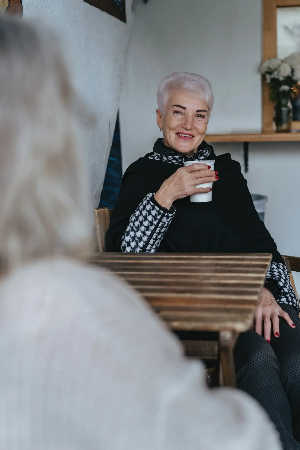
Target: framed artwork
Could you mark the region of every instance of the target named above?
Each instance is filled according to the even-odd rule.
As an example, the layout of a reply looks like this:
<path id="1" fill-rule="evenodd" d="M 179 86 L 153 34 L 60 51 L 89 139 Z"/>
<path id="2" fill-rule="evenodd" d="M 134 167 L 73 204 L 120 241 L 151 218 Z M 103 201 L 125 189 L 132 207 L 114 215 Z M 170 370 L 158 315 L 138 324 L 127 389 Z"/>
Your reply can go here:
<path id="1" fill-rule="evenodd" d="M 83 0 L 87 3 L 107 13 L 124 22 L 126 22 L 126 14 L 125 1 L 127 0 Z"/>
<path id="2" fill-rule="evenodd" d="M 23 11 L 22 0 L 0 0 L 0 13 L 6 13 L 22 15 L 23 13 Z"/>
<path id="3" fill-rule="evenodd" d="M 277 8 L 277 57 L 282 59 L 295 52 L 300 52 L 300 7 L 293 6 L 295 7 L 285 7 Z"/>
<path id="4" fill-rule="evenodd" d="M 300 52 L 300 0 L 263 0 L 263 60 L 277 57 L 282 58 L 293 52 Z M 268 133 L 274 133 L 273 126 L 274 105 L 269 98 L 269 88 L 264 79 L 262 80 L 262 95 L 263 116 L 262 131 Z"/>

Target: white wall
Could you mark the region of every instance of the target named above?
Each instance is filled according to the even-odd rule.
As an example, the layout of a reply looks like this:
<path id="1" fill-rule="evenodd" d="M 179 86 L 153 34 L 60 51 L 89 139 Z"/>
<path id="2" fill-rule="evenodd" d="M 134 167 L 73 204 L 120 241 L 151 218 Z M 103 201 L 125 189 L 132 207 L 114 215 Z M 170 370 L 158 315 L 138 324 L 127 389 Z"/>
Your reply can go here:
<path id="1" fill-rule="evenodd" d="M 186 71 L 199 73 L 205 76 L 211 81 L 215 96 L 215 105 L 209 126 L 209 133 L 229 133 L 235 131 L 259 131 L 261 126 L 261 81 L 257 69 L 261 56 L 261 0 L 150 0 L 147 5 L 140 4 L 136 12 L 121 103 L 121 124 L 123 159 L 125 168 L 133 161 L 151 148 L 154 140 L 159 134 L 155 119 L 157 83 L 166 75 L 174 71 Z"/>
<path id="2" fill-rule="evenodd" d="M 39 17 L 59 30 L 69 55 L 70 63 L 72 64 L 75 83 L 81 96 L 90 110 L 94 113 L 97 123 L 95 127 L 86 127 L 83 131 L 84 142 L 92 184 L 92 197 L 94 205 L 98 205 L 103 182 L 117 114 L 127 55 L 129 38 L 133 22 L 132 12 L 130 8 L 132 1 L 127 0 L 127 24 L 79 0 L 23 0 L 24 17 Z"/>
<path id="3" fill-rule="evenodd" d="M 129 52 L 125 80 L 121 99 L 120 118 L 124 169 L 137 158 L 152 150 L 154 140 L 161 135 L 155 122 L 156 96 L 157 85 L 162 78 L 173 71 L 187 71 L 200 73 L 211 81 L 215 96 L 215 105 L 208 128 L 208 133 L 253 132 L 261 132 L 261 80 L 257 70 L 261 57 L 262 29 L 262 0 L 150 0 L 147 5 L 139 5 L 135 15 L 135 20 Z M 300 143 L 250 143 L 250 172 L 246 175 L 251 192 L 265 194 L 270 198 L 267 207 L 266 224 L 282 253 L 300 256 L 300 191 L 299 182 L 300 160 Z M 217 154 L 230 152 L 234 158 L 243 164 L 242 144 L 215 144 Z M 298 277 L 298 284 L 300 292 L 300 277 Z"/>

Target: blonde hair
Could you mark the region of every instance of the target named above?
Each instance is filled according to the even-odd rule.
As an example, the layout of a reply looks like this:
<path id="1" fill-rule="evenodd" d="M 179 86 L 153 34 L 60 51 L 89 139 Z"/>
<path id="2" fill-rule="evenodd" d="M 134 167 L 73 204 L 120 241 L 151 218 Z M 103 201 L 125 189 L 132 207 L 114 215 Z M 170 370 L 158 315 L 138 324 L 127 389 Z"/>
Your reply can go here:
<path id="1" fill-rule="evenodd" d="M 21 264 L 34 259 L 62 255 L 73 257 L 79 257 L 89 249 L 92 226 L 91 219 L 87 177 L 77 133 L 78 123 L 77 104 L 64 56 L 58 39 L 45 25 L 40 26 L 32 22 L 14 18 L 0 17 L 0 209 L 0 270 L 10 270 Z"/>
<path id="2" fill-rule="evenodd" d="M 210 116 L 213 107 L 214 101 L 214 97 L 211 84 L 206 78 L 198 74 L 185 72 L 174 72 L 163 79 L 160 83 L 158 88 L 157 97 L 158 108 L 163 114 L 165 111 L 166 105 L 168 101 L 171 91 L 176 89 L 183 90 L 191 92 L 196 95 L 200 98 L 205 100 L 207 104 L 208 108 L 208 115 Z"/>

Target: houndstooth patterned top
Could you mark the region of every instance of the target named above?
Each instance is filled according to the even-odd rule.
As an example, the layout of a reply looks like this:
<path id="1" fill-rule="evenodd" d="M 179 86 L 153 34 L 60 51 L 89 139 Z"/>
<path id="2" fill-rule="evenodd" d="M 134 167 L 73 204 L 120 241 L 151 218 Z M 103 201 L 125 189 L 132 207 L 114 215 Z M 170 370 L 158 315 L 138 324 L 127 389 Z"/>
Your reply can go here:
<path id="1" fill-rule="evenodd" d="M 169 210 L 158 206 L 154 199 L 154 193 L 148 193 L 130 218 L 128 227 L 126 229 L 122 239 L 121 250 L 123 252 L 141 252 L 154 253 L 159 246 L 175 214 L 175 208 L 173 207 Z"/>
<path id="2" fill-rule="evenodd" d="M 277 283 L 280 291 L 280 295 L 276 302 L 294 306 L 299 312 L 299 304 L 297 296 L 291 284 L 287 268 L 284 263 L 272 262 L 268 271 L 266 279 L 274 279 Z"/>

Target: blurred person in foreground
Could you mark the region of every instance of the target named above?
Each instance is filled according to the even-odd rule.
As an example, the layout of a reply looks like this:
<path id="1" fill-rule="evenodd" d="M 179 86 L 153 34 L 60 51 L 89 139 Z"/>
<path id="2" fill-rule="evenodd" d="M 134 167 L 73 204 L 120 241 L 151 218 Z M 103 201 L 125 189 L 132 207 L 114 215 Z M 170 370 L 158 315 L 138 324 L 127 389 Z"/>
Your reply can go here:
<path id="1" fill-rule="evenodd" d="M 2 449 L 43 450 L 181 450 L 185 449 L 226 450 L 280 450 L 280 444 L 276 432 L 264 412 L 252 399 L 237 391 L 226 389 L 210 391 L 206 388 L 203 365 L 185 360 L 180 343 L 167 332 L 154 314 L 129 287 L 104 270 L 89 267 L 80 260 L 90 252 L 91 216 L 87 179 L 76 131 L 78 127 L 76 100 L 58 40 L 48 29 L 26 21 L 0 18 L 0 140 L 1 144 L 0 185 L 0 249 L 2 277 L 0 283 L 0 445 Z"/>

